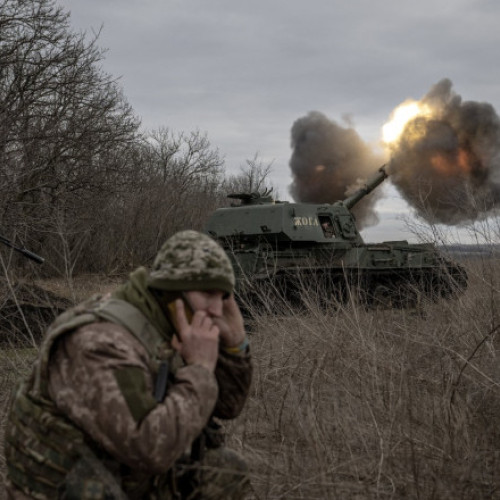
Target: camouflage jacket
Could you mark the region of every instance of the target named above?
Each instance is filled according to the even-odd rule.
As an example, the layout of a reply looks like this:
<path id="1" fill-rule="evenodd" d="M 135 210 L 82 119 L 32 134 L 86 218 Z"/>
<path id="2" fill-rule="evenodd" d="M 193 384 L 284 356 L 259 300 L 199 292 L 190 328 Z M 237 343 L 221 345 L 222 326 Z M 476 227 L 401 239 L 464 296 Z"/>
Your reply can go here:
<path id="1" fill-rule="evenodd" d="M 175 462 L 190 451 L 192 443 L 201 433 L 212 415 L 226 420 L 236 417 L 241 410 L 248 394 L 251 378 L 251 363 L 248 353 L 238 357 L 221 351 L 214 374 L 199 365 L 184 365 L 172 354 L 169 359 L 170 375 L 165 397 L 159 402 L 153 397 L 158 368 L 144 344 L 124 326 L 108 321 L 95 321 L 60 336 L 55 343 L 47 365 L 47 393 L 55 411 L 82 432 L 84 441 L 104 461 L 127 493 L 127 481 L 134 485 L 142 481 L 141 494 L 129 496 L 143 499 L 142 493 L 154 492 L 155 476 L 165 475 Z M 8 490 L 12 498 L 37 498 L 21 492 L 8 481 Z M 16 435 L 9 440 L 15 444 Z"/>

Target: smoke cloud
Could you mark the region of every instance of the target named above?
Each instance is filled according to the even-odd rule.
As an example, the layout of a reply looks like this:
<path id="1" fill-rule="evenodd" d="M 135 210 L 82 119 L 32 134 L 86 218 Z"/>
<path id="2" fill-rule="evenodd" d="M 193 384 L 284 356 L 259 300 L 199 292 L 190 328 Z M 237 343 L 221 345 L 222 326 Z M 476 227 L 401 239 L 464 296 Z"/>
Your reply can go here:
<path id="1" fill-rule="evenodd" d="M 456 225 L 486 217 L 493 209 L 500 207 L 500 120 L 493 106 L 485 102 L 464 101 L 452 88 L 452 81 L 444 79 L 433 86 L 418 103 L 419 113 L 407 121 L 398 137 L 386 145 L 391 158 L 388 170 L 390 180 L 419 215 L 429 222 Z M 319 112 L 314 111 L 294 122 L 291 131 L 292 156 L 290 162 L 293 181 L 288 189 L 296 202 L 331 203 L 346 198 L 371 176 L 384 161 L 357 133 L 351 126 L 342 127 Z M 358 229 L 376 224 L 378 219 L 374 211 L 375 202 L 380 198 L 382 190 L 378 188 L 352 209 L 358 220 Z"/>
<path id="2" fill-rule="evenodd" d="M 320 112 L 314 111 L 294 122 L 291 131 L 291 144 L 293 151 L 290 163 L 293 181 L 289 188 L 290 193 L 296 202 L 331 203 L 345 198 L 359 187 L 360 183 L 366 181 L 383 162 L 351 127 L 345 128 L 330 120 Z M 358 229 L 376 224 L 378 219 L 373 209 L 375 203 L 380 196 L 380 189 L 371 193 L 353 208 L 357 221 Z"/>
<path id="3" fill-rule="evenodd" d="M 389 169 L 390 179 L 405 199 L 417 210 L 418 214 L 433 223 L 458 224 L 484 217 L 492 209 L 500 205 L 500 120 L 493 107 L 487 103 L 465 101 L 452 90 L 452 82 L 448 79 L 442 79 L 418 102 L 426 112 L 408 121 L 400 136 L 390 147 L 392 161 Z"/>

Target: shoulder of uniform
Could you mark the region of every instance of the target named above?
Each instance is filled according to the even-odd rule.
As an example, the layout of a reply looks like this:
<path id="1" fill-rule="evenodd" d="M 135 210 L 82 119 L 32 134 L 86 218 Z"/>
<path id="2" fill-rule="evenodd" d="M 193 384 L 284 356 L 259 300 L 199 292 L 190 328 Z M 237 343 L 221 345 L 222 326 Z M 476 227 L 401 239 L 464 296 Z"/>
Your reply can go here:
<path id="1" fill-rule="evenodd" d="M 99 348 L 108 347 L 114 350 L 124 350 L 129 349 L 145 351 L 141 342 L 137 339 L 135 335 L 122 325 L 108 321 L 100 320 L 86 324 L 76 329 L 74 333 L 68 336 L 74 344 L 78 344 L 81 349 L 91 350 L 95 350 Z"/>

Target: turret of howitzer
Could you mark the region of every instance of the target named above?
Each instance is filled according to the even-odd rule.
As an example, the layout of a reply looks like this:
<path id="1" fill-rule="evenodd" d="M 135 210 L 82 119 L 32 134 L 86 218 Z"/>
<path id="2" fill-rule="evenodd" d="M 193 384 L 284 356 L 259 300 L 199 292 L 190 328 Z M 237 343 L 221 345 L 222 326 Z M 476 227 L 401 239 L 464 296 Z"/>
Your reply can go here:
<path id="1" fill-rule="evenodd" d="M 379 168 L 377 173 L 370 179 L 368 181 L 365 185 L 343 201 L 342 204 L 349 210 L 355 206 L 358 202 L 375 189 L 388 177 L 386 170 L 386 165 L 384 165 Z"/>
<path id="2" fill-rule="evenodd" d="M 243 246 L 247 249 L 253 245 L 262 248 L 262 239 L 274 246 L 279 242 L 280 246 L 289 242 L 296 256 L 299 251 L 298 244 L 303 248 L 307 241 L 312 245 L 335 242 L 333 249 L 337 255 L 355 245 L 363 245 L 363 240 L 356 227 L 356 221 L 351 209 L 388 177 L 384 164 L 368 182 L 346 199 L 332 203 L 312 204 L 273 200 L 270 189 L 260 192 L 228 194 L 228 198 L 241 201 L 225 208 L 218 209 L 209 220 L 206 231 L 226 246 Z"/>

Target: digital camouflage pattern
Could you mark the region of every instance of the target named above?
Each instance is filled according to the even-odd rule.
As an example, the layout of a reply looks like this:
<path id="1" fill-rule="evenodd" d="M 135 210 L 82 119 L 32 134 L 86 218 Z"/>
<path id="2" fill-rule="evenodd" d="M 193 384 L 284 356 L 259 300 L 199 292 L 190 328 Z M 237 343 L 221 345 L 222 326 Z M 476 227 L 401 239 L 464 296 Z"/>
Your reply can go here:
<path id="1" fill-rule="evenodd" d="M 121 475 L 118 480 L 130 498 L 150 498 L 143 495 L 145 489 L 148 495 L 162 485 L 170 491 L 173 482 L 165 480 L 167 473 L 179 459 L 193 467 L 189 459 L 192 443 L 201 433 L 211 415 L 222 418 L 234 418 L 239 414 L 247 397 L 251 376 L 250 356 L 232 356 L 221 351 L 214 375 L 198 365 L 181 366 L 177 369 L 164 400 L 158 404 L 152 396 L 155 378 L 151 358 L 143 344 L 123 326 L 108 322 L 96 322 L 81 327 L 75 332 L 61 338 L 49 365 L 49 395 L 57 409 L 87 434 L 103 451 L 106 458 L 106 466 L 112 470 L 117 469 L 112 463 L 119 457 Z M 120 384 L 120 374 L 128 372 L 134 383 L 129 385 L 132 394 L 125 394 Z M 249 483 L 246 475 L 230 468 L 230 476 L 243 485 Z M 36 498 L 23 494 L 10 486 L 11 498 Z M 212 469 L 211 478 L 225 476 L 224 483 L 227 489 L 227 469 L 221 476 Z M 139 488 L 142 492 L 138 497 L 130 493 Z"/>
<path id="2" fill-rule="evenodd" d="M 170 291 L 203 290 L 219 289 L 229 293 L 233 291 L 235 284 L 235 277 L 230 260 L 220 245 L 205 234 L 190 230 L 178 232 L 166 241 L 157 254 L 150 273 L 149 287 Z"/>
<path id="3" fill-rule="evenodd" d="M 248 350 L 235 355 L 221 349 L 214 373 L 199 365 L 186 365 L 171 347 L 172 322 L 163 317 L 147 285 L 150 277 L 145 268 L 138 268 L 115 294 L 93 299 L 63 313 L 48 330 L 30 378 L 20 386 L 14 399 L 7 427 L 5 448 L 8 470 L 6 486 L 9 498 L 20 499 L 34 498 L 129 499 L 177 498 L 240 499 L 249 485 L 246 465 L 238 455 L 222 447 L 218 433 L 213 431 L 213 417 L 230 420 L 240 413 L 249 392 L 252 369 Z M 216 243 L 190 230 L 168 240 L 156 258 L 151 284 L 165 290 L 180 290 L 189 283 L 188 289 L 203 289 L 202 278 L 208 289 L 233 290 L 234 276 L 228 258 Z M 158 398 L 155 391 L 159 366 L 168 366 L 169 377 L 165 395 Z M 180 268 L 179 273 L 168 266 L 168 259 L 173 259 Z"/>
<path id="4" fill-rule="evenodd" d="M 49 368 L 49 392 L 57 407 L 105 449 L 112 456 L 121 457 L 121 461 L 132 469 L 137 469 L 156 474 L 166 472 L 180 455 L 189 449 L 190 443 L 201 433 L 215 406 L 218 395 L 218 386 L 214 375 L 200 366 L 184 366 L 176 372 L 176 383 L 171 386 L 167 396 L 161 405 L 157 405 L 153 397 L 154 378 L 149 368 L 148 357 L 143 346 L 124 328 L 110 323 L 97 323 L 80 328 L 77 334 L 62 339 Z M 143 389 L 136 397 L 136 404 L 148 409 L 137 420 L 134 416 L 131 397 L 123 394 L 116 375 L 124 370 L 135 371 L 130 380 L 142 378 L 137 388 L 142 385 Z"/>

